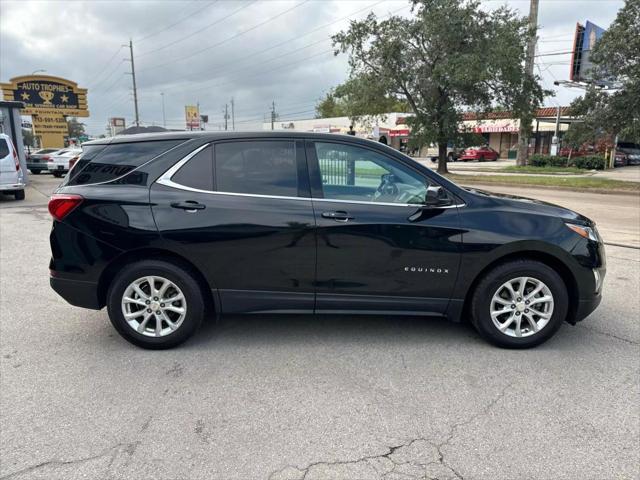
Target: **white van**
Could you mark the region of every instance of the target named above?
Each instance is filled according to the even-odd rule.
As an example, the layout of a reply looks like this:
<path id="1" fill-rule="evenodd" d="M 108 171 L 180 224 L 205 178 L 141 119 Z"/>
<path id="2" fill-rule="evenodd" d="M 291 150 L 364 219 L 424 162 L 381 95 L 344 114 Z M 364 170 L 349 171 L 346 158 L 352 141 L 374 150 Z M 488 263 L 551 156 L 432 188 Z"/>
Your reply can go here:
<path id="1" fill-rule="evenodd" d="M 5 134 L 0 134 L 0 192 L 4 193 L 13 194 L 16 200 L 23 200 L 25 197 L 25 180 L 24 173 L 21 168 L 17 151 L 14 146 L 9 136 Z"/>

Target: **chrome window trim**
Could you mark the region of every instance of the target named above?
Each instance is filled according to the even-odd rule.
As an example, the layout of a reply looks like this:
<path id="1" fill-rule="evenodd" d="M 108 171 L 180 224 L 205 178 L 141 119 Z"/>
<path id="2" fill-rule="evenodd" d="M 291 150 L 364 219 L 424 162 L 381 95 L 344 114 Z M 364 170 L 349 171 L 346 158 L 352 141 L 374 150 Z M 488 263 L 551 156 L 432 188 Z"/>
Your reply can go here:
<path id="1" fill-rule="evenodd" d="M 202 150 L 212 145 L 212 143 L 208 143 L 199 147 L 172 166 L 154 182 L 168 187 L 191 192 L 208 194 L 260 198 L 278 199 L 319 202 L 327 202 L 353 204 L 388 206 L 401 207 L 412 207 L 416 208 L 425 207 L 424 204 L 390 203 L 392 202 L 376 202 L 352 200 L 331 199 L 325 198 L 300 197 L 244 193 L 204 190 L 191 187 L 174 182 L 172 178 L 177 172 L 177 171 Z M 463 207 L 465 203 L 439 207 L 429 207 L 436 209 L 445 209 Z"/>

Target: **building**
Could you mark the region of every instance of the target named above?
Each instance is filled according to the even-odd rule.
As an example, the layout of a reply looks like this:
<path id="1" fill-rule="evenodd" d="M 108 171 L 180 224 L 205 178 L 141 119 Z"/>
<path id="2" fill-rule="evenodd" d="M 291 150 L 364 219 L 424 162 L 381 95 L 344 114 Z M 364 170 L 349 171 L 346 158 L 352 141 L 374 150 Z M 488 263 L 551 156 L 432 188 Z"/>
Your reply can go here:
<path id="1" fill-rule="evenodd" d="M 341 117 L 297 120 L 281 122 L 274 122 L 273 128 L 277 130 L 289 130 L 322 133 L 349 133 L 353 127 L 355 135 L 384 143 L 402 151 L 406 151 L 411 132 L 406 120 L 412 114 L 393 112 L 385 115 L 385 119 L 353 122 L 347 117 Z M 481 135 L 489 146 L 498 152 L 502 158 L 515 158 L 520 121 L 509 112 L 494 112 L 482 116 L 472 113 L 465 114 L 463 123 L 466 128 Z M 532 124 L 533 132 L 530 144 L 530 152 L 548 154 L 551 150 L 552 141 L 556 130 L 556 120 L 558 120 L 558 132 L 560 137 L 568 128 L 569 124 L 576 120 L 569 116 L 569 107 L 545 107 L 537 110 Z M 263 130 L 270 130 L 272 126 L 271 122 L 264 122 Z M 422 156 L 428 147 L 423 147 Z"/>

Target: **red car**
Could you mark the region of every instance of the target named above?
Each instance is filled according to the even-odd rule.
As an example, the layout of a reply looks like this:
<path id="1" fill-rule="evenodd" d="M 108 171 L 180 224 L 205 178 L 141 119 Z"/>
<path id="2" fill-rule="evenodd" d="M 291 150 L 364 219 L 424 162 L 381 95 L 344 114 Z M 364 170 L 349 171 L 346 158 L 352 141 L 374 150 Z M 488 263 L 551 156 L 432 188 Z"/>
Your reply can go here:
<path id="1" fill-rule="evenodd" d="M 498 152 L 491 148 L 487 146 L 481 146 L 477 147 L 470 147 L 464 150 L 464 152 L 459 156 L 458 161 L 467 161 L 471 160 L 486 161 L 484 160 L 496 161 L 499 156 Z"/>

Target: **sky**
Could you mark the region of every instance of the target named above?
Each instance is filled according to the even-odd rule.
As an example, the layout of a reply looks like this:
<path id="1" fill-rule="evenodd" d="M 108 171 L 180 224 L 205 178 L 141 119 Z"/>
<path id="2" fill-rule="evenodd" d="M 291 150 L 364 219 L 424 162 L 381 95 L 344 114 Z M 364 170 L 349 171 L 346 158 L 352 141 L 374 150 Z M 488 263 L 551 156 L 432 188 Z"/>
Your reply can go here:
<path id="1" fill-rule="evenodd" d="M 223 128 L 225 103 L 230 116 L 233 98 L 236 130 L 261 129 L 274 101 L 280 121 L 313 118 L 315 103 L 332 88 L 345 80 L 349 72 L 347 55 L 333 56 L 330 36 L 347 27 L 350 19 L 360 19 L 372 11 L 379 16 L 410 14 L 409 2 L 405 0 L 122 0 L 58 1 L 0 0 L 0 81 L 42 70 L 44 74 L 67 78 L 88 89 L 90 117 L 81 119 L 91 135 L 103 135 L 109 117 L 124 117 L 129 125 L 134 117 L 128 41 L 132 40 L 141 124 L 185 129 L 184 105 L 199 104 L 200 112 L 209 116 L 208 130 Z M 546 55 L 571 50 L 576 22 L 590 21 L 604 28 L 608 27 L 623 4 L 623 0 L 540 0 L 538 21 L 539 29 L 535 72 L 542 77 L 543 87 L 555 91 L 555 96 L 544 99 L 546 106 L 566 105 L 581 93 L 580 89 L 554 86 L 554 80 L 568 80 L 570 54 Z M 489 10 L 505 4 L 527 16 L 530 0 L 482 0 L 482 8 Z"/>

